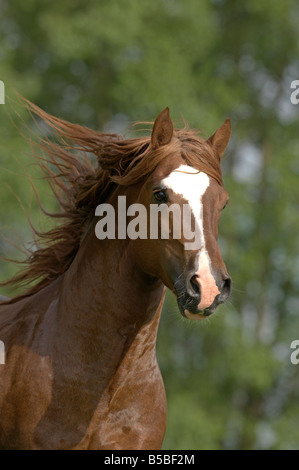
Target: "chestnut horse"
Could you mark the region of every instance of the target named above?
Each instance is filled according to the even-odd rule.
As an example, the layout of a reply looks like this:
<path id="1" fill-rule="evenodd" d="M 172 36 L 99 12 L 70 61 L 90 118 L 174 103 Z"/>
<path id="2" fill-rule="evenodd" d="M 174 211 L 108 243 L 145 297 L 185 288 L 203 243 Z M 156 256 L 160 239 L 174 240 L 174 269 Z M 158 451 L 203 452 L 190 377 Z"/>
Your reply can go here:
<path id="1" fill-rule="evenodd" d="M 206 141 L 190 128 L 174 129 L 167 107 L 157 118 L 149 136 L 124 140 L 116 134 L 102 134 L 51 116 L 27 101 L 28 108 L 56 134 L 56 140 L 44 136 L 37 145 L 47 152 L 46 156 L 39 156 L 39 162 L 60 205 L 61 211 L 50 215 L 61 220 L 49 232 L 37 233 L 35 249 L 30 252 L 24 268 L 8 283 L 28 285 L 23 294 L 11 299 L 2 297 L 0 307 L 0 339 L 5 347 L 5 364 L 0 365 L 0 448 L 9 449 L 161 449 L 166 426 L 166 400 L 164 387 L 156 357 L 156 338 L 166 287 L 175 293 L 181 315 L 194 320 L 204 319 L 229 297 L 231 283 L 217 243 L 219 216 L 228 201 L 228 195 L 223 187 L 220 161 L 230 138 L 231 128 L 229 119 Z M 108 237 L 100 241 L 95 234 L 97 204 L 105 202 L 117 208 L 118 196 L 125 196 L 128 205 L 139 203 L 148 208 L 152 204 L 186 204 L 191 206 L 193 226 L 198 225 L 200 233 L 200 248 L 185 250 L 184 238 L 148 238 Z M 96 155 L 98 163 L 92 164 L 90 154 Z"/>

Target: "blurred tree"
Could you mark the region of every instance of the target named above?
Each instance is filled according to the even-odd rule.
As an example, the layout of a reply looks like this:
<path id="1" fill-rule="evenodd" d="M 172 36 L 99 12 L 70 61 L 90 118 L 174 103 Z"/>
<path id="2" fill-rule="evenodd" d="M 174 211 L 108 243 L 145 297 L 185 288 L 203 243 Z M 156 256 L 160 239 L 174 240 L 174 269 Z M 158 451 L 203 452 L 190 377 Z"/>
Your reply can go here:
<path id="1" fill-rule="evenodd" d="M 0 174 L 1 232 L 10 238 L 10 226 L 26 244 L 31 240 L 27 222 L 13 193 L 17 194 L 26 209 L 34 197 L 25 172 L 35 175 L 29 146 L 10 121 L 9 114 L 16 108 L 19 115 L 13 119 L 31 126 L 29 118 L 13 97 L 12 87 L 51 113 L 101 130 L 128 133 L 131 120 L 152 120 L 166 106 L 170 107 L 172 118 L 180 124 L 182 116 L 193 126 L 203 128 L 206 137 L 214 131 L 228 115 L 233 122 L 233 137 L 223 165 L 225 184 L 230 193 L 231 203 L 222 216 L 220 227 L 220 242 L 225 261 L 234 281 L 234 290 L 231 300 L 207 323 L 193 326 L 179 318 L 174 297 L 169 293 L 163 313 L 158 342 L 158 355 L 168 394 L 169 417 L 164 447 L 169 449 L 234 448 L 290 448 L 299 449 L 299 432 L 296 425 L 298 402 L 298 367 L 290 362 L 290 342 L 298 338 L 299 276 L 298 238 L 299 170 L 298 109 L 290 100 L 290 82 L 298 78 L 298 29 L 299 9 L 296 0 L 239 2 L 235 0 L 159 0 L 155 2 L 131 0 L 98 1 L 64 0 L 60 2 L 16 1 L 1 0 L 0 5 L 0 78 L 6 85 L 7 105 L 0 105 Z M 42 181 L 36 181 L 43 203 L 50 208 L 53 203 Z M 32 203 L 31 213 L 34 223 L 45 224 L 36 204 Z M 0 273 L 2 279 L 13 272 L 12 264 L 2 263 Z M 4 237 L 0 241 L 0 254 L 7 256 L 9 249 Z"/>

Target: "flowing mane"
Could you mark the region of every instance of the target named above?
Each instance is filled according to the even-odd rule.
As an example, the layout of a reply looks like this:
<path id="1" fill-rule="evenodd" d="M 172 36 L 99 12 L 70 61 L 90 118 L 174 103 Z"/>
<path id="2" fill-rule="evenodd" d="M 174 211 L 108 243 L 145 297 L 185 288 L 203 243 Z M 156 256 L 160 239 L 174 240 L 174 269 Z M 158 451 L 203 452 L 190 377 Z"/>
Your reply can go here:
<path id="1" fill-rule="evenodd" d="M 9 280 L 0 284 L 0 286 L 16 285 L 27 286 L 25 293 L 6 302 L 11 304 L 20 298 L 34 294 L 50 284 L 61 275 L 67 271 L 79 250 L 81 241 L 87 225 L 94 215 L 96 206 L 105 201 L 115 185 L 131 186 L 137 183 L 151 174 L 162 160 L 171 154 L 179 151 L 186 164 L 206 173 L 222 186 L 222 178 L 219 159 L 207 141 L 198 136 L 198 132 L 187 127 L 174 130 L 173 138 L 170 143 L 156 150 L 152 149 L 150 136 L 125 140 L 117 134 L 104 134 L 77 124 L 73 124 L 50 115 L 29 101 L 25 101 L 30 112 L 45 123 L 49 130 L 50 137 L 44 136 L 38 143 L 32 142 L 46 157 L 39 154 L 35 156 L 42 171 L 49 183 L 50 187 L 58 202 L 61 210 L 57 213 L 49 213 L 40 206 L 44 213 L 54 219 L 59 219 L 59 224 L 46 232 L 39 232 L 32 226 L 35 236 L 35 250 L 28 250 L 28 257 L 22 262 L 23 268 Z M 98 163 L 92 164 L 89 154 L 95 154 Z"/>

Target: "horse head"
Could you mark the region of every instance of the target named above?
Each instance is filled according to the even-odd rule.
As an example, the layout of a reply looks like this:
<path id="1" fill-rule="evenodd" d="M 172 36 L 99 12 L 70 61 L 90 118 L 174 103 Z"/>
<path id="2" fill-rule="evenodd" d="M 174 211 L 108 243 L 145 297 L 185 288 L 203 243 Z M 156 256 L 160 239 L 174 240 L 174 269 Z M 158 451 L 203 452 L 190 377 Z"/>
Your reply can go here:
<path id="1" fill-rule="evenodd" d="M 229 118 L 208 140 L 197 138 L 194 131 L 184 131 L 174 130 L 167 107 L 157 118 L 154 124 L 151 137 L 151 154 L 147 155 L 158 163 L 141 188 L 139 200 L 148 209 L 147 214 L 153 215 L 152 207 L 156 206 L 170 209 L 176 207 L 176 211 L 165 211 L 169 219 L 169 225 L 166 229 L 167 235 L 163 226 L 163 216 L 160 217 L 160 234 L 164 232 L 164 237 L 149 237 L 145 240 L 136 240 L 136 252 L 143 270 L 154 278 L 160 279 L 177 297 L 177 301 L 181 315 L 195 320 L 205 318 L 214 312 L 219 304 L 224 303 L 230 295 L 232 282 L 222 258 L 218 242 L 218 224 L 221 212 L 228 203 L 228 194 L 223 187 L 220 166 L 220 161 L 230 138 L 231 127 Z M 195 239 L 192 244 L 187 238 L 183 226 L 188 221 L 184 216 L 184 209 L 189 209 L 192 232 Z M 174 237 L 175 228 L 181 226 L 180 236 Z"/>

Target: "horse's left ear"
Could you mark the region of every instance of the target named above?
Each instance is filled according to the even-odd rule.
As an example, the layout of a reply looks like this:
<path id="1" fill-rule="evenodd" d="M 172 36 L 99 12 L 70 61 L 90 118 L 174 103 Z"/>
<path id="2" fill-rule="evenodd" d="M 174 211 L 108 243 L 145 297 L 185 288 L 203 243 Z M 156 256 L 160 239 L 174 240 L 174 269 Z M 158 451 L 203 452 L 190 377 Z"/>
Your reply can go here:
<path id="1" fill-rule="evenodd" d="M 155 150 L 161 146 L 166 145 L 169 143 L 173 135 L 173 125 L 170 116 L 168 107 L 162 111 L 156 119 L 153 128 L 152 132 L 151 139 L 152 148 Z"/>
<path id="2" fill-rule="evenodd" d="M 206 141 L 213 147 L 220 160 L 221 159 L 228 144 L 231 134 L 231 122 L 229 118 L 228 117 L 219 129 Z"/>

